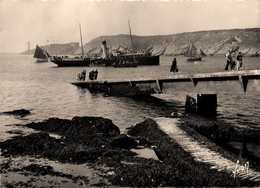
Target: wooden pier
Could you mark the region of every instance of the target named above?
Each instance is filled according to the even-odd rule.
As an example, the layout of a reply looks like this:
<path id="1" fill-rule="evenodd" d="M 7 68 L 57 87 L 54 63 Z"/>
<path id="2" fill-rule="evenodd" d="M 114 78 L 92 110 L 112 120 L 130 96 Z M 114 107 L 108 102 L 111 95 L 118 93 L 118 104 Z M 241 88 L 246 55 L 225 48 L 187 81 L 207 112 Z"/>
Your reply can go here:
<path id="1" fill-rule="evenodd" d="M 215 110 L 217 106 L 217 94 L 222 93 L 253 93 L 260 94 L 260 70 L 244 70 L 242 71 L 231 71 L 210 73 L 192 74 L 180 74 L 169 76 L 145 77 L 126 79 L 96 80 L 80 81 L 71 83 L 79 87 L 87 88 L 91 91 L 96 91 L 105 93 L 109 95 L 120 96 L 128 96 L 130 97 L 135 96 L 150 95 L 156 93 L 165 93 L 169 94 L 180 93 L 197 93 L 197 105 L 199 108 L 199 110 L 211 110 Z"/>
<path id="2" fill-rule="evenodd" d="M 71 83 L 77 86 L 106 93 L 112 95 L 123 95 L 127 96 L 136 95 L 158 93 L 194 93 L 207 94 L 230 93 L 260 93 L 260 70 L 245 70 L 243 71 L 237 71 L 217 72 L 213 73 L 191 74 L 184 74 L 168 76 L 163 76 L 148 78 L 150 77 L 145 77 L 126 79 L 94 80 L 80 81 Z"/>

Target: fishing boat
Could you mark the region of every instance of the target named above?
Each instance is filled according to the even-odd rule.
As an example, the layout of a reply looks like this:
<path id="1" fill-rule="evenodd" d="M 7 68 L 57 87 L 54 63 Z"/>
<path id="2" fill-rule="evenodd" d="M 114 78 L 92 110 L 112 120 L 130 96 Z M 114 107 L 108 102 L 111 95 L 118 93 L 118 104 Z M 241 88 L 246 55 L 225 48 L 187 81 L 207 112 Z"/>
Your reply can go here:
<path id="1" fill-rule="evenodd" d="M 60 67 L 77 66 L 89 66 L 90 62 L 90 58 L 84 56 L 83 44 L 82 39 L 81 29 L 81 25 L 79 23 L 80 34 L 81 44 L 81 48 L 82 52 L 81 56 L 77 56 L 71 57 L 67 55 L 63 56 L 51 56 L 50 61 L 56 64 Z"/>
<path id="2" fill-rule="evenodd" d="M 33 57 L 36 58 L 36 62 L 48 62 L 48 53 L 37 45 L 36 46 L 35 52 Z"/>
<path id="3" fill-rule="evenodd" d="M 200 55 L 205 57 L 206 56 L 207 56 L 203 50 L 201 48 L 200 51 Z"/>
<path id="4" fill-rule="evenodd" d="M 193 61 L 191 62 L 196 61 L 201 61 L 202 60 L 201 57 L 190 57 L 192 58 L 188 58 L 187 61 Z"/>
<path id="5" fill-rule="evenodd" d="M 185 53 L 184 52 L 184 56 L 189 57 L 191 57 L 186 60 L 190 62 L 197 61 L 201 61 L 202 59 L 201 55 L 200 57 L 196 57 L 197 55 L 197 49 L 194 44 L 195 43 L 191 42 L 188 47 Z M 200 54 L 201 52 L 201 51 L 206 55 L 200 48 Z"/>

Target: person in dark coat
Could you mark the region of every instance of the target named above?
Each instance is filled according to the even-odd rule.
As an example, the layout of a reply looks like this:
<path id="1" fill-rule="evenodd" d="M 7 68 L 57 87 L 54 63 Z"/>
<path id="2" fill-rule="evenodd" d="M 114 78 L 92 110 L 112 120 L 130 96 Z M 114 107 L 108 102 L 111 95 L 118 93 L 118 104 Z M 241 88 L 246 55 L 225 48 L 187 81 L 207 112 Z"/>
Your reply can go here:
<path id="1" fill-rule="evenodd" d="M 241 52 L 239 52 L 237 56 L 237 60 L 239 63 L 238 69 L 242 68 L 242 56 L 243 56 Z"/>
<path id="2" fill-rule="evenodd" d="M 85 81 L 86 75 L 86 70 L 83 70 L 82 73 L 82 80 Z"/>
<path id="3" fill-rule="evenodd" d="M 96 80 L 98 75 L 98 71 L 97 68 L 94 72 L 94 80 Z"/>
<path id="4" fill-rule="evenodd" d="M 178 72 L 177 65 L 177 61 L 175 57 L 174 60 L 173 59 L 171 67 L 170 72 L 174 72 L 175 75 L 175 72 Z"/>
<path id="5" fill-rule="evenodd" d="M 94 79 L 94 70 L 93 70 L 89 72 L 89 79 L 92 80 Z"/>

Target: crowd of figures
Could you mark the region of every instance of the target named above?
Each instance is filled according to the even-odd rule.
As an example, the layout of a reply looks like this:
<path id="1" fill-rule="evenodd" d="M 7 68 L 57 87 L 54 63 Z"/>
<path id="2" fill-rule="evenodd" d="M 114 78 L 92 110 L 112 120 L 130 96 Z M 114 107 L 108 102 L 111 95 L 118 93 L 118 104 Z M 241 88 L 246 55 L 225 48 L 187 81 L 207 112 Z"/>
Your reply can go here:
<path id="1" fill-rule="evenodd" d="M 98 70 L 96 69 L 95 71 L 93 70 L 89 72 L 89 79 L 92 80 L 96 80 L 98 75 Z"/>
<path id="2" fill-rule="evenodd" d="M 229 49 L 226 55 L 227 65 L 226 63 L 225 71 L 226 69 L 227 71 L 229 66 L 231 70 L 240 70 L 238 69 L 242 68 L 242 58 L 243 56 L 241 52 L 240 51 L 237 55 L 236 61 L 233 60 L 231 55 L 231 51 Z"/>
<path id="3" fill-rule="evenodd" d="M 89 79 L 92 80 L 96 80 L 98 75 L 98 70 L 96 69 L 97 70 L 93 70 L 89 72 Z M 77 80 L 81 81 L 85 81 L 86 77 L 86 70 L 84 70 L 80 73 L 78 73 L 77 78 Z"/>

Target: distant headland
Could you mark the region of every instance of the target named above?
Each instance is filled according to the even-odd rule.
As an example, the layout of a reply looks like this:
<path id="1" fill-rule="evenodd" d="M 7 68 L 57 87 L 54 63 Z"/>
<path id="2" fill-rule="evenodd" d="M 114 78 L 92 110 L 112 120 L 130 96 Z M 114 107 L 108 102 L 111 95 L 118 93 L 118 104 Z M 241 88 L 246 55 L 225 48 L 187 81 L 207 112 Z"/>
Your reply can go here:
<path id="1" fill-rule="evenodd" d="M 187 48 L 190 42 L 193 42 L 196 47 L 203 50 L 207 54 L 215 55 L 220 55 L 224 54 L 229 50 L 237 51 L 241 51 L 244 55 L 248 56 L 252 56 L 259 55 L 260 51 L 260 28 L 249 28 L 245 29 L 214 30 L 206 31 L 188 32 L 169 35 L 143 36 L 139 36 L 133 35 L 133 41 L 135 50 L 148 50 L 155 54 L 163 51 L 163 55 L 173 56 L 174 55 L 183 55 Z M 101 36 L 93 39 L 89 42 L 84 45 L 84 50 L 85 54 L 92 56 L 100 56 L 102 53 L 102 48 L 101 44 L 103 40 L 106 40 L 108 46 L 111 51 L 114 51 L 122 48 L 126 50 L 132 49 L 130 40 L 129 35 L 125 34 L 119 34 L 121 35 L 105 36 Z M 74 55 L 81 54 L 81 50 L 78 42 L 70 42 L 72 43 L 60 44 L 52 44 L 44 46 L 40 46 L 44 49 L 47 50 L 49 54 L 54 55 L 58 55 L 69 54 Z M 35 49 L 28 51 L 22 53 L 24 54 L 33 54 Z"/>

